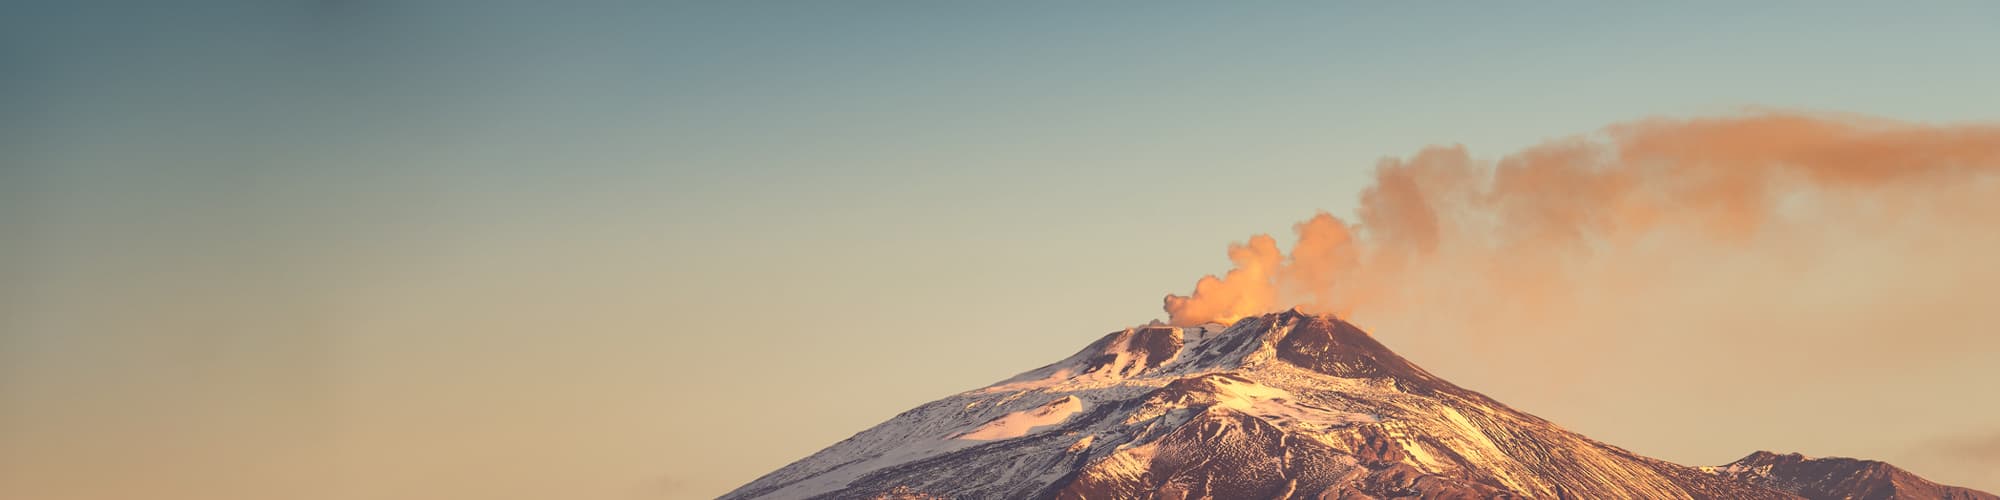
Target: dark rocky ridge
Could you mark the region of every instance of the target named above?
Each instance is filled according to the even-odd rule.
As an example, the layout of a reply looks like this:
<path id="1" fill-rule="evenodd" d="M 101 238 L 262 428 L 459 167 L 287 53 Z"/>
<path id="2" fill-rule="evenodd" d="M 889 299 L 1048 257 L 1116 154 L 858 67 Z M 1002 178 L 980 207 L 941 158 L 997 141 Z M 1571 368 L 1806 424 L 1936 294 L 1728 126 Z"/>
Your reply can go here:
<path id="1" fill-rule="evenodd" d="M 1858 499 L 1862 500 L 1897 499 L 2000 500 L 2000 496 L 1966 488 L 1941 485 L 1884 462 L 1837 457 L 1823 458 L 1809 458 L 1797 453 L 1785 454 L 1759 451 L 1726 465 L 1704 469 L 1719 476 L 1788 492 L 1810 499 Z"/>

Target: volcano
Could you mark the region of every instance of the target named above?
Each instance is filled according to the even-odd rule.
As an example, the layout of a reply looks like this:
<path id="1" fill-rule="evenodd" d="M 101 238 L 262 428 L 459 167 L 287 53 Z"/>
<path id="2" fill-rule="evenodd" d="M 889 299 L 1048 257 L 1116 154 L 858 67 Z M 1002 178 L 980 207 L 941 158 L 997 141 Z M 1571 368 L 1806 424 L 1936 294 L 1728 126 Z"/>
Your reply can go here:
<path id="1" fill-rule="evenodd" d="M 1726 467 L 1690 467 L 1654 459 L 1596 441 L 1437 377 L 1391 351 L 1346 320 L 1294 311 L 1245 318 L 1231 325 L 1147 326 L 1113 332 L 1063 360 L 984 387 L 922 405 L 738 488 L 722 498 L 853 498 L 1264 499 L 1509 498 L 1678 499 L 1913 498 L 2000 499 L 1979 491 L 1937 485 L 1879 462 L 1811 460 L 1761 451 Z"/>

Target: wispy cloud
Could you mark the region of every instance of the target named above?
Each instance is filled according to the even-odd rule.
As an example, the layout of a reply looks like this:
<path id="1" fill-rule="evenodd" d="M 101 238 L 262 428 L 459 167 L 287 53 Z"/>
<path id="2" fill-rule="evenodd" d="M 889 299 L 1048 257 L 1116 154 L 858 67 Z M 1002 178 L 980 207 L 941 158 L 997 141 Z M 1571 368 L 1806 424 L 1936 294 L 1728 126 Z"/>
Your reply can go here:
<path id="1" fill-rule="evenodd" d="M 1967 460 L 1983 463 L 1993 463 L 2000 464 L 2000 429 L 1979 434 L 1971 434 L 1943 438 L 1933 441 L 1929 447 L 1943 455 L 1960 460 Z"/>

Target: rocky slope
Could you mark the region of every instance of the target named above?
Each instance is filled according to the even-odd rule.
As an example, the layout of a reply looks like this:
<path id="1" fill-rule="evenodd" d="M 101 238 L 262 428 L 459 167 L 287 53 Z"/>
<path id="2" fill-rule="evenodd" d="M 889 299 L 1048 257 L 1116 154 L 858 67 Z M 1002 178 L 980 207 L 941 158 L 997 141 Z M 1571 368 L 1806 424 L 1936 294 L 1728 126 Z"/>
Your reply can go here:
<path id="1" fill-rule="evenodd" d="M 1244 319 L 1230 326 L 1146 327 L 1114 332 L 1064 360 L 989 386 L 925 404 L 745 485 L 722 498 L 1315 498 L 1338 499 L 1398 498 L 1789 499 L 1818 493 L 1711 468 L 1696 469 L 1649 458 L 1587 438 L 1431 375 L 1340 319 L 1291 311 Z"/>

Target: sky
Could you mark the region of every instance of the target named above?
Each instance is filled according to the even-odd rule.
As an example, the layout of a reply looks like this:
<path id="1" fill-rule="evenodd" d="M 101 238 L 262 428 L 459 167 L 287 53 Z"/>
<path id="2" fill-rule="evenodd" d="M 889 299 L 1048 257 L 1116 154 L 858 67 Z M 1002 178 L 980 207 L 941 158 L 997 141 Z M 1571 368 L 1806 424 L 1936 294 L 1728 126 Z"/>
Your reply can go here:
<path id="1" fill-rule="evenodd" d="M 331 2 L 51 3 L 15 6 L 0 27 L 0 498 L 78 499 L 708 498 L 713 497 L 914 406 L 1058 360 L 1107 332 L 1164 317 L 1160 298 L 1228 268 L 1224 246 L 1261 232 L 1282 236 L 1317 211 L 1350 215 L 1380 160 L 1456 143 L 1482 159 L 1648 117 L 1699 117 L 1768 109 L 1847 113 L 1935 125 L 2000 121 L 2000 36 L 1993 2 L 1685 4 L 1635 7 L 1563 2 L 1510 5 L 1012 3 L 985 5 L 906 4 L 386 2 Z M 1384 343 L 1441 376 L 1605 442 L 1683 464 L 1721 464 L 1760 449 L 1885 459 L 1938 481 L 2000 491 L 1999 335 L 1977 315 L 1996 307 L 1995 235 L 1958 231 L 1993 219 L 1981 211 L 1962 222 L 1907 220 L 1838 238 L 1805 272 L 1759 274 L 1786 249 L 1719 250 L 1643 304 L 1606 300 L 1548 323 L 1471 324 L 1440 296 L 1438 309 L 1364 322 Z"/>

